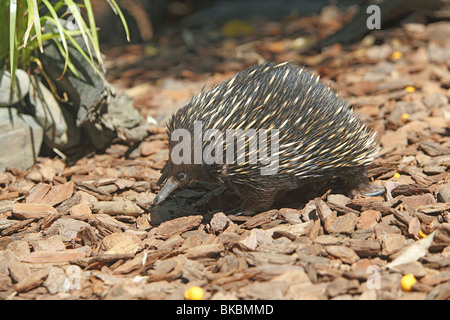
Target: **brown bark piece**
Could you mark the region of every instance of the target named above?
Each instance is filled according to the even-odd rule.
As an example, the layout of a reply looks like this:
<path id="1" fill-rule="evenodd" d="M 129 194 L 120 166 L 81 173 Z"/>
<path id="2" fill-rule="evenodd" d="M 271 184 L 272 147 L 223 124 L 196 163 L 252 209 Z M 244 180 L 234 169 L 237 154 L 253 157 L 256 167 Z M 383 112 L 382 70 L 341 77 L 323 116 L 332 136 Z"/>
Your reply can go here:
<path id="1" fill-rule="evenodd" d="M 14 216 L 20 219 L 41 219 L 46 217 L 57 212 L 55 208 L 47 204 L 39 203 L 16 203 L 13 207 L 12 212 Z"/>
<path id="2" fill-rule="evenodd" d="M 164 239 L 168 239 L 171 236 L 177 234 L 181 234 L 186 231 L 193 229 L 199 225 L 203 217 L 198 215 L 194 215 L 192 216 L 188 216 L 179 218 L 161 223 L 161 225 L 157 228 L 156 235 Z"/>

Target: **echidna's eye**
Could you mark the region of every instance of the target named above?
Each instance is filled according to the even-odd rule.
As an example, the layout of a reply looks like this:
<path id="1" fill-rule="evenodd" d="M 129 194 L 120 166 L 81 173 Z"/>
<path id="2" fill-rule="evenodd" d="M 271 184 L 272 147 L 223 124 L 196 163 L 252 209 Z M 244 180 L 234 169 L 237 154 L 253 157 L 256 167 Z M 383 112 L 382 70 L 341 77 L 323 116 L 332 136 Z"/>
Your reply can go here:
<path id="1" fill-rule="evenodd" d="M 186 175 L 184 172 L 179 172 L 178 174 L 177 172 L 177 176 L 176 174 L 178 180 L 183 181 L 185 180 L 187 176 Z"/>

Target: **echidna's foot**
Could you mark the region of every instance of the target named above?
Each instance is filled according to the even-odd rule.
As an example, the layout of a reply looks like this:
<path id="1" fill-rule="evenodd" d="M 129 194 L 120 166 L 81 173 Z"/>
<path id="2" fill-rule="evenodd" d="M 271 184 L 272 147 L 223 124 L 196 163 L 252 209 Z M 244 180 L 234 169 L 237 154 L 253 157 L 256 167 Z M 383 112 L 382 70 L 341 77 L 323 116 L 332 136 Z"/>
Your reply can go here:
<path id="1" fill-rule="evenodd" d="M 240 215 L 248 216 L 253 215 L 256 213 L 252 210 L 247 209 L 242 205 L 238 207 L 226 212 L 225 214 L 227 215 L 242 216 Z"/>
<path id="2" fill-rule="evenodd" d="M 241 197 L 242 201 L 242 207 L 243 209 L 241 213 L 243 215 L 253 215 L 270 209 L 274 201 L 274 198 L 278 190 L 267 187 L 266 189 L 262 188 L 255 189 L 246 186 L 238 185 L 234 185 L 234 189 L 239 196 Z"/>
<path id="3" fill-rule="evenodd" d="M 235 208 L 226 212 L 225 211 L 225 215 L 234 215 L 236 216 L 241 215 L 244 210 L 242 206 L 239 206 Z"/>
<path id="4" fill-rule="evenodd" d="M 244 201 L 243 208 L 243 209 L 240 214 L 247 216 L 251 216 L 268 210 L 272 208 L 273 200 L 270 201 L 263 201 L 259 203 L 251 202 L 251 203 Z"/>
<path id="5" fill-rule="evenodd" d="M 375 185 L 371 185 L 366 188 L 362 194 L 362 195 L 367 196 L 373 197 L 378 196 L 384 195 L 386 191 L 384 187 L 382 186 Z"/>
<path id="6" fill-rule="evenodd" d="M 245 216 L 250 216 L 255 215 L 256 212 L 252 210 L 246 209 L 247 210 L 243 210 L 240 214 L 241 214 Z"/>

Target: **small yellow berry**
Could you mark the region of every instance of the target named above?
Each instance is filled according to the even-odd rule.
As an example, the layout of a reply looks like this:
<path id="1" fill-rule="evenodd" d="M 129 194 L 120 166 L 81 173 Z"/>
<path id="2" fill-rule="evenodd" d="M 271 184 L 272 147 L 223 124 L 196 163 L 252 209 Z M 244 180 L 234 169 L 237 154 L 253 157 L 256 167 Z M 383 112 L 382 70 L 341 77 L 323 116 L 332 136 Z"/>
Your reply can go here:
<path id="1" fill-rule="evenodd" d="M 403 113 L 405 114 L 402 114 L 401 119 L 403 123 L 407 123 L 408 119 L 410 116 L 411 115 L 407 113 Z"/>
<path id="2" fill-rule="evenodd" d="M 407 86 L 405 89 L 406 91 L 410 93 L 415 92 L 416 88 L 415 90 L 415 87 L 411 86 Z"/>
<path id="3" fill-rule="evenodd" d="M 392 59 L 396 60 L 402 58 L 403 55 L 402 52 L 398 51 L 396 51 L 392 53 Z"/>
<path id="4" fill-rule="evenodd" d="M 401 279 L 400 284 L 403 291 L 411 291 L 412 287 L 417 281 L 413 274 L 405 274 Z"/>
<path id="5" fill-rule="evenodd" d="M 393 178 L 397 178 L 396 179 L 400 177 L 400 175 L 397 171 L 395 174 L 394 172 Z"/>
<path id="6" fill-rule="evenodd" d="M 197 286 L 194 286 L 185 291 L 184 297 L 188 300 L 202 300 L 204 296 L 204 294 L 203 289 Z"/>

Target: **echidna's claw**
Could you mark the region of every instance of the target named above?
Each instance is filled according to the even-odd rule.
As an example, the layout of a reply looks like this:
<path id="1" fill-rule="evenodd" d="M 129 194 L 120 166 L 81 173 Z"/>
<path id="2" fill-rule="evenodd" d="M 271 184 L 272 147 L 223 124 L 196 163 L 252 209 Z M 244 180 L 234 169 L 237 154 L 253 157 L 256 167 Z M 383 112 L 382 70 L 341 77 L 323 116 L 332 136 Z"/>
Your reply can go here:
<path id="1" fill-rule="evenodd" d="M 373 197 L 378 196 L 384 195 L 386 193 L 386 189 L 382 186 L 372 185 L 367 191 L 362 194 L 362 195 L 367 196 Z"/>

